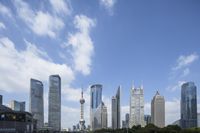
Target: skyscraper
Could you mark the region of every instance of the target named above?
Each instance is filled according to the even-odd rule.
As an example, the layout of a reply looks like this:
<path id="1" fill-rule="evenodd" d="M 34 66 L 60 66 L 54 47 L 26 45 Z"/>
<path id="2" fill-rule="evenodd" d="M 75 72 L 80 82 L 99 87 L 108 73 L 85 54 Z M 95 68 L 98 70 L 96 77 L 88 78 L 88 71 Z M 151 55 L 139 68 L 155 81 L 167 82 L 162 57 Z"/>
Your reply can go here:
<path id="1" fill-rule="evenodd" d="M 43 97 L 43 85 L 41 81 L 35 79 L 31 79 L 30 82 L 30 94 L 29 111 L 33 114 L 33 118 L 37 120 L 37 128 L 39 128 L 43 127 L 44 121 L 44 112 Z"/>
<path id="2" fill-rule="evenodd" d="M 50 124 L 48 125 L 54 129 L 52 130 L 59 131 L 61 130 L 61 79 L 59 75 L 51 75 L 49 78 L 49 116 L 48 118 L 49 122 L 48 123 Z"/>
<path id="3" fill-rule="evenodd" d="M 0 95 L 0 105 L 4 104 L 3 103 L 3 97 L 4 96 Z"/>
<path id="4" fill-rule="evenodd" d="M 102 122 L 101 118 L 102 110 L 102 85 L 98 84 L 94 84 L 96 85 L 93 85 L 89 88 L 91 89 L 90 96 L 91 97 L 90 100 L 90 120 L 91 130 L 94 130 L 102 128 Z"/>
<path id="5" fill-rule="evenodd" d="M 152 123 L 151 120 L 151 115 L 144 115 L 145 126 L 146 125 L 147 125 L 151 123 Z"/>
<path id="6" fill-rule="evenodd" d="M 12 110 L 19 111 L 25 111 L 25 102 L 21 102 L 14 100 L 13 99 L 10 103 L 10 106 Z"/>
<path id="7" fill-rule="evenodd" d="M 102 112 L 101 120 L 102 118 L 101 122 L 102 120 L 101 124 L 102 122 L 102 127 L 100 127 L 106 129 L 108 125 L 108 121 L 107 112 L 107 108 L 103 102 L 102 103 L 102 109 L 101 114 Z"/>
<path id="8" fill-rule="evenodd" d="M 165 102 L 164 97 L 160 95 L 158 91 L 157 91 L 151 102 L 151 120 L 153 124 L 161 128 L 165 126 Z"/>
<path id="9" fill-rule="evenodd" d="M 181 122 L 180 120 L 181 124 L 181 127 L 184 128 L 188 128 L 197 127 L 197 88 L 194 83 L 195 82 L 186 82 L 188 83 L 184 83 L 181 87 Z"/>
<path id="10" fill-rule="evenodd" d="M 126 128 L 130 127 L 129 126 L 129 122 L 130 116 L 129 118 L 129 113 L 127 113 L 125 114 L 125 118 Z"/>
<path id="11" fill-rule="evenodd" d="M 112 99 L 112 113 L 111 111 L 112 115 L 112 128 L 115 129 L 119 129 L 120 127 L 120 121 L 121 123 L 120 118 L 120 87 L 119 85 L 116 96 L 113 96 Z"/>
<path id="12" fill-rule="evenodd" d="M 131 89 L 130 105 L 130 114 L 129 127 L 132 128 L 132 126 L 137 125 L 141 125 L 143 127 L 145 126 L 144 117 L 144 96 L 143 89 L 142 85 L 140 88 L 135 88 L 134 85 Z"/>
<path id="13" fill-rule="evenodd" d="M 198 113 L 197 116 L 197 124 L 198 126 L 196 127 L 200 127 L 200 113 Z"/>
<path id="14" fill-rule="evenodd" d="M 83 90 L 82 90 L 81 94 L 80 105 L 81 103 L 80 117 L 80 122 L 79 120 L 80 124 L 80 128 L 82 132 L 85 128 L 85 124 L 84 115 L 84 107 L 85 99 L 83 97 Z"/>

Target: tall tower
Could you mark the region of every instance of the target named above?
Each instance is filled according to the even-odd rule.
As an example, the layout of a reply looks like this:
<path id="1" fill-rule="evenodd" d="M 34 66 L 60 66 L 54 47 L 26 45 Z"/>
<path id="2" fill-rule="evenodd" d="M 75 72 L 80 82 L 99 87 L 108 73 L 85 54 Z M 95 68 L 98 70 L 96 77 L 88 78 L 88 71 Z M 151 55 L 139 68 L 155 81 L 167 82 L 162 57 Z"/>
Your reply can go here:
<path id="1" fill-rule="evenodd" d="M 184 128 L 188 128 L 197 127 L 197 88 L 194 83 L 195 82 L 186 82 L 188 83 L 184 83 L 181 88 L 181 127 Z"/>
<path id="2" fill-rule="evenodd" d="M 40 81 L 35 79 L 31 79 L 30 82 L 30 94 L 29 111 L 33 114 L 33 118 L 37 120 L 37 128 L 42 128 L 44 123 L 44 112 L 43 95 L 43 83 Z"/>
<path id="3" fill-rule="evenodd" d="M 163 128 L 165 125 L 165 102 L 164 97 L 160 95 L 158 91 L 157 91 L 155 96 L 153 98 L 151 102 L 151 120 L 153 124 L 161 128 Z"/>
<path id="4" fill-rule="evenodd" d="M 56 131 L 60 131 L 61 129 L 61 79 L 59 75 L 51 75 L 49 78 L 49 112 L 48 116 L 49 115 L 48 119 L 49 123 L 48 123 L 50 127 L 51 127 Z"/>
<path id="5" fill-rule="evenodd" d="M 119 129 L 120 127 L 120 122 L 121 124 L 120 117 L 120 91 L 121 87 L 119 85 L 116 96 L 113 96 L 112 99 L 112 128 L 115 129 Z"/>
<path id="6" fill-rule="evenodd" d="M 101 115 L 102 113 L 101 114 L 102 110 L 102 87 L 104 87 L 100 84 L 97 84 L 93 85 L 89 88 L 91 88 L 90 97 L 90 120 L 91 130 L 101 129 L 102 127 Z"/>
<path id="7" fill-rule="evenodd" d="M 83 97 L 83 89 L 82 89 L 80 102 L 81 106 L 80 115 L 80 129 L 81 131 L 85 129 L 85 125 L 84 114 L 84 107 L 85 99 Z"/>
<path id="8" fill-rule="evenodd" d="M 130 117 L 129 126 L 131 129 L 133 125 L 134 126 L 135 124 L 135 126 L 140 125 L 143 127 L 145 126 L 144 117 L 144 99 L 143 86 L 142 86 L 138 88 L 134 88 L 134 85 L 131 89 L 130 105 Z"/>

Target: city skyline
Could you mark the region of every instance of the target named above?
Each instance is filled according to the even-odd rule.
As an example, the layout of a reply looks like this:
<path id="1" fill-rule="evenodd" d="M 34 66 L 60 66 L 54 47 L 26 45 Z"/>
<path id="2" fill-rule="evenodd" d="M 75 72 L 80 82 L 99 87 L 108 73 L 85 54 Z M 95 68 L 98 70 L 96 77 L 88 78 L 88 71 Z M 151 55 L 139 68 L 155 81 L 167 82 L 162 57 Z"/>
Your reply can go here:
<path id="1" fill-rule="evenodd" d="M 75 0 L 59 1 L 49 0 L 41 2 L 17 0 L 13 1 L 1 0 L 0 5 L 0 75 L 0 94 L 4 96 L 3 104 L 8 105 L 10 100 L 25 101 L 26 111 L 29 111 L 29 104 L 30 78 L 37 79 L 43 83 L 44 112 L 44 122 L 48 122 L 48 99 L 49 83 L 48 79 L 50 75 L 59 74 L 62 80 L 61 88 L 61 116 L 66 116 L 61 118 L 61 128 L 67 128 L 79 122 L 80 118 L 80 98 L 81 88 L 84 88 L 84 93 L 85 103 L 84 107 L 86 125 L 90 124 L 90 85 L 97 84 L 103 84 L 102 100 L 106 105 L 108 113 L 108 127 L 111 127 L 111 99 L 115 92 L 116 86 L 121 85 L 121 120 L 124 120 L 125 113 L 129 113 L 130 92 L 130 88 L 133 83 L 137 86 L 143 84 L 144 88 L 144 114 L 147 115 L 151 114 L 151 100 L 157 90 L 165 97 L 166 113 L 165 124 L 170 124 L 179 119 L 180 115 L 181 85 L 186 82 L 193 81 L 197 88 L 197 109 L 200 113 L 200 102 L 198 89 L 200 86 L 200 63 L 199 59 L 200 43 L 199 36 L 200 32 L 199 1 L 169 1 L 165 0 L 153 2 L 146 1 L 98 0 L 99 1 L 88 0 L 87 2 Z"/>

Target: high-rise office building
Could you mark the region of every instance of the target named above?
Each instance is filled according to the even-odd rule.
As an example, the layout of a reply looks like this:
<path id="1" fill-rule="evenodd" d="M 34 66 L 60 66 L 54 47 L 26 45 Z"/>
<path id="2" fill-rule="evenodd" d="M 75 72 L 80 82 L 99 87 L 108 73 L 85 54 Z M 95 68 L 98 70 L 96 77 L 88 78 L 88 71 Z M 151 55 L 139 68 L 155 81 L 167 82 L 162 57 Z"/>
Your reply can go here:
<path id="1" fill-rule="evenodd" d="M 106 128 L 107 126 L 106 127 L 107 123 L 106 125 L 107 118 L 107 109 L 103 102 L 102 101 L 102 85 L 98 84 L 95 84 L 90 87 L 91 90 L 90 95 L 91 96 L 90 103 L 91 104 L 90 107 L 90 118 L 91 130 L 101 129 L 102 128 Z M 104 119 L 105 117 L 106 119 Z"/>
<path id="2" fill-rule="evenodd" d="M 0 105 L 4 104 L 3 103 L 3 97 L 4 96 L 0 95 Z"/>
<path id="3" fill-rule="evenodd" d="M 132 126 L 141 125 L 143 127 L 145 126 L 144 117 L 144 97 L 143 86 L 142 86 L 138 88 L 135 88 L 134 85 L 131 89 L 130 104 L 130 114 L 129 127 L 132 128 Z"/>
<path id="4" fill-rule="evenodd" d="M 112 115 L 112 128 L 115 129 L 119 129 L 120 127 L 120 121 L 121 123 L 120 118 L 120 91 L 121 87 L 119 86 L 115 97 L 114 95 L 112 98 L 112 113 L 111 111 Z"/>
<path id="5" fill-rule="evenodd" d="M 194 83 L 195 82 L 186 82 L 188 83 L 184 83 L 181 87 L 181 122 L 180 120 L 181 124 L 181 127 L 184 128 L 188 128 L 197 127 L 197 88 Z"/>
<path id="6" fill-rule="evenodd" d="M 25 102 L 21 102 L 14 100 L 13 99 L 10 103 L 10 106 L 12 110 L 19 111 L 25 111 Z"/>
<path id="7" fill-rule="evenodd" d="M 103 102 L 102 103 L 102 111 L 101 112 L 102 114 L 101 119 L 102 117 L 102 121 L 101 124 L 102 122 L 102 127 L 100 127 L 106 129 L 108 126 L 108 121 L 107 112 L 107 108 Z"/>
<path id="8" fill-rule="evenodd" d="M 101 123 L 100 116 L 98 117 L 97 118 L 98 114 L 101 114 L 101 110 L 102 96 L 102 85 L 98 84 L 94 84 L 96 85 L 93 85 L 89 88 L 91 88 L 90 97 L 91 97 L 90 100 L 90 120 L 91 130 L 95 130 L 96 129 L 101 128 Z"/>
<path id="9" fill-rule="evenodd" d="M 44 121 L 44 113 L 43 96 L 43 85 L 41 81 L 35 79 L 31 79 L 30 82 L 30 94 L 29 111 L 33 114 L 33 118 L 37 120 L 37 128 L 39 128 L 43 127 Z"/>
<path id="10" fill-rule="evenodd" d="M 151 102 L 151 119 L 152 123 L 158 127 L 162 128 L 163 127 L 165 126 L 165 102 L 164 97 L 160 95 L 158 91 L 157 91 Z"/>
<path id="11" fill-rule="evenodd" d="M 51 75 L 49 78 L 49 115 L 48 119 L 49 123 L 48 121 L 50 127 L 52 127 L 52 129 L 56 131 L 60 131 L 61 129 L 61 79 L 59 75 Z"/>

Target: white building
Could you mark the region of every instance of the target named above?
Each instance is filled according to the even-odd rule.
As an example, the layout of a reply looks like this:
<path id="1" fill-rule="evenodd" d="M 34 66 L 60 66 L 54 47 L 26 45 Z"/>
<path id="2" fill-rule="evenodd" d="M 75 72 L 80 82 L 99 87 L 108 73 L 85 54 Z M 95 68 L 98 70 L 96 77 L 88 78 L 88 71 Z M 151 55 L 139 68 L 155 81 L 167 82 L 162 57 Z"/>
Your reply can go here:
<path id="1" fill-rule="evenodd" d="M 153 124 L 161 128 L 163 128 L 165 125 L 165 102 L 164 97 L 160 95 L 158 91 L 157 91 L 156 95 L 153 98 L 151 102 L 151 119 Z"/>
<path id="2" fill-rule="evenodd" d="M 145 126 L 144 115 L 144 97 L 143 86 L 142 86 L 138 88 L 135 88 L 134 85 L 131 89 L 130 104 L 130 114 L 129 127 L 132 128 L 132 126 L 141 125 L 143 127 Z"/>

